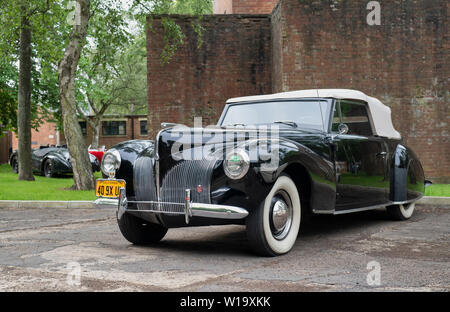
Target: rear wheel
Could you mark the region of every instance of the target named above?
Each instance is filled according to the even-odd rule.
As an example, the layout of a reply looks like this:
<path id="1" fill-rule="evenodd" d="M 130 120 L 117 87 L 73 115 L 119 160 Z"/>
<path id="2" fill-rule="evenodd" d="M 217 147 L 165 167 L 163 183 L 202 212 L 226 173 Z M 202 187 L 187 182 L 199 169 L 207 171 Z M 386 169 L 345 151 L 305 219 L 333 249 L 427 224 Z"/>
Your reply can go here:
<path id="1" fill-rule="evenodd" d="M 160 241 L 164 237 L 168 230 L 168 229 L 160 225 L 148 222 L 144 220 L 132 215 L 128 213 L 124 213 L 121 217 L 117 219 L 120 231 L 125 238 L 130 242 L 137 245 L 143 245 L 155 243 Z"/>
<path id="2" fill-rule="evenodd" d="M 14 157 L 11 162 L 11 165 L 14 173 L 18 174 L 19 170 L 18 166 L 18 162 L 17 157 Z"/>
<path id="3" fill-rule="evenodd" d="M 398 221 L 408 220 L 413 215 L 415 207 L 415 203 L 414 202 L 412 203 L 399 205 L 395 205 L 386 207 L 387 214 L 388 214 L 391 219 Z"/>
<path id="4" fill-rule="evenodd" d="M 247 235 L 251 248 L 257 253 L 264 256 L 275 256 L 287 253 L 291 250 L 297 238 L 300 226 L 301 216 L 301 204 L 299 194 L 295 184 L 288 175 L 283 175 L 278 178 L 269 194 L 261 204 L 259 208 L 251 212 L 247 219 Z"/>

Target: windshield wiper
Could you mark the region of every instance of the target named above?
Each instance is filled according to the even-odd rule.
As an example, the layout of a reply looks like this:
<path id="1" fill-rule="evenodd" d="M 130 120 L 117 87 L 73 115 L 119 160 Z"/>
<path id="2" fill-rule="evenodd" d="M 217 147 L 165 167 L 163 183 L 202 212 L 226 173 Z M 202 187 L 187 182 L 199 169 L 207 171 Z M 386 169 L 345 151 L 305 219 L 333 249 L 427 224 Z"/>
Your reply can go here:
<path id="1" fill-rule="evenodd" d="M 276 121 L 273 123 L 278 124 L 285 124 L 293 127 L 296 128 L 298 127 L 297 123 L 296 123 L 292 121 Z"/>

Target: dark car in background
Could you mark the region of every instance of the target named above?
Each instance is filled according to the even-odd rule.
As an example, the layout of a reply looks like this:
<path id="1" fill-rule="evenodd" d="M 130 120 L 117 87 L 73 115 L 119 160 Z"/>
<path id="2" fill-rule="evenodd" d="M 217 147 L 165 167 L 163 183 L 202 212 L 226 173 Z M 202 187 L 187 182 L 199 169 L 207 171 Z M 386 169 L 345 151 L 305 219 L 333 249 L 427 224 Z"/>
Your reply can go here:
<path id="1" fill-rule="evenodd" d="M 226 224 L 246 224 L 249 246 L 260 255 L 270 256 L 285 254 L 291 250 L 296 241 L 302 221 L 307 214 L 338 215 L 385 207 L 389 216 L 396 220 L 406 220 L 412 216 L 416 201 L 424 195 L 425 178 L 421 163 L 413 151 L 405 145 L 400 134 L 393 127 L 390 108 L 378 100 L 359 91 L 339 89 L 297 91 L 268 95 L 237 98 L 228 100 L 218 124 L 213 127 L 184 127 L 165 124 L 154 141 L 126 141 L 112 147 L 104 155 L 101 168 L 104 176 L 110 178 L 97 180 L 96 205 L 116 207 L 119 228 L 126 239 L 135 244 L 155 243 L 163 238 L 169 228 Z"/>
<path id="2" fill-rule="evenodd" d="M 70 161 L 70 155 L 68 149 L 64 146 L 52 147 L 46 146 L 42 146 L 39 148 L 32 150 L 32 166 L 33 172 L 49 177 L 53 177 L 60 174 L 72 173 L 72 169 Z M 15 150 L 10 157 L 10 164 L 14 172 L 18 174 L 18 150 Z M 100 165 L 98 159 L 90 153 L 89 154 L 93 172 L 100 171 Z"/>

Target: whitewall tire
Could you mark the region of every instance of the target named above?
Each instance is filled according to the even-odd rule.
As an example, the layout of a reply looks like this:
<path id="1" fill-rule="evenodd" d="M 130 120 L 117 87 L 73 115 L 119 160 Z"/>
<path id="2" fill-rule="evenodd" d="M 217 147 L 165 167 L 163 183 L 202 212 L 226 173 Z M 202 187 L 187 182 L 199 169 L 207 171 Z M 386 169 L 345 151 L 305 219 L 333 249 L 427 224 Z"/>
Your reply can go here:
<path id="1" fill-rule="evenodd" d="M 299 193 L 295 184 L 289 176 L 285 175 L 281 175 L 277 180 L 267 197 L 261 204 L 259 208 L 251 212 L 247 219 L 247 235 L 250 245 L 255 252 L 264 256 L 275 256 L 285 254 L 291 250 L 295 243 L 299 232 L 301 219 L 301 203 Z"/>
<path id="2" fill-rule="evenodd" d="M 388 214 L 391 219 L 400 221 L 407 220 L 411 218 L 414 212 L 415 208 L 415 202 L 414 202 L 407 204 L 395 205 L 386 207 L 386 210 Z"/>

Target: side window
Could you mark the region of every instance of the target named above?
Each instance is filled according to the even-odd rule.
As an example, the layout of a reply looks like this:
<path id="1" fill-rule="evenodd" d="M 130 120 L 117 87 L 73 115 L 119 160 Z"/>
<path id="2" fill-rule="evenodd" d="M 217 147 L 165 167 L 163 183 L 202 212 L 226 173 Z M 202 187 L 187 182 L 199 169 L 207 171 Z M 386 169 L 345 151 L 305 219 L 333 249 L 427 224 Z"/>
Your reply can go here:
<path id="1" fill-rule="evenodd" d="M 341 122 L 347 125 L 349 128 L 348 134 L 358 135 L 365 136 L 369 136 L 373 135 L 368 115 L 366 106 L 363 104 L 353 102 L 345 101 L 340 101 L 341 118 Z"/>
<path id="2" fill-rule="evenodd" d="M 334 109 L 332 123 L 331 132 L 336 133 L 338 132 L 338 127 L 341 122 L 340 120 L 339 107 L 339 101 L 336 101 L 336 106 L 335 104 Z"/>

